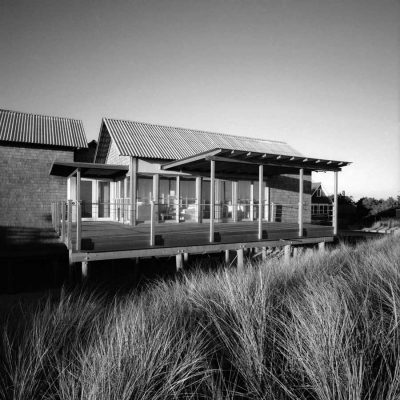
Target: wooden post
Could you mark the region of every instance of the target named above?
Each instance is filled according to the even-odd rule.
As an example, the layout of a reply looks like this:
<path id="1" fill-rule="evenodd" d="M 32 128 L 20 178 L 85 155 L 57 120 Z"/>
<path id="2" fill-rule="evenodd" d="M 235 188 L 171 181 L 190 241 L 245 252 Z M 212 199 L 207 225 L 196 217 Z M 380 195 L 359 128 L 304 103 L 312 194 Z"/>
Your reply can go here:
<path id="1" fill-rule="evenodd" d="M 80 251 L 81 249 L 81 196 L 81 172 L 79 168 L 77 170 L 77 175 L 76 196 L 76 251 Z"/>
<path id="2" fill-rule="evenodd" d="M 293 249 L 293 258 L 296 258 L 297 257 L 299 253 L 298 250 L 299 248 L 296 246 L 294 246 Z"/>
<path id="3" fill-rule="evenodd" d="M 265 261 L 267 257 L 267 252 L 266 247 L 262 247 L 262 260 Z"/>
<path id="4" fill-rule="evenodd" d="M 262 223 L 263 205 L 262 207 L 263 201 L 263 166 L 261 163 L 259 166 L 259 200 L 258 221 L 258 239 L 261 240 L 262 238 Z"/>
<path id="5" fill-rule="evenodd" d="M 181 270 L 183 267 L 183 260 L 182 253 L 178 253 L 176 256 L 176 270 L 177 272 Z"/>
<path id="6" fill-rule="evenodd" d="M 202 186 L 202 178 L 200 177 L 196 177 L 196 214 L 197 212 L 196 218 L 196 222 L 201 223 L 202 221 L 202 215 L 201 208 L 202 200 L 201 196 Z"/>
<path id="7" fill-rule="evenodd" d="M 320 253 L 323 253 L 325 250 L 325 242 L 319 242 L 318 245 L 318 249 Z"/>
<path id="8" fill-rule="evenodd" d="M 154 207 L 155 219 L 155 223 L 158 223 L 159 221 L 159 179 L 160 175 L 158 174 L 154 174 L 153 177 L 153 195 Z"/>
<path id="9" fill-rule="evenodd" d="M 240 270 L 241 269 L 244 267 L 244 249 L 242 248 L 238 249 L 237 250 L 237 266 Z"/>
<path id="10" fill-rule="evenodd" d="M 71 249 L 72 245 L 72 200 L 70 199 L 69 198 L 68 202 L 67 219 L 68 217 L 67 230 L 67 248 L 70 249 Z"/>
<path id="11" fill-rule="evenodd" d="M 298 215 L 298 225 L 299 227 L 298 236 L 301 237 L 303 236 L 303 196 L 304 188 L 303 190 L 304 178 L 304 169 L 300 167 L 299 174 L 299 194 Z"/>
<path id="12" fill-rule="evenodd" d="M 275 206 L 274 202 L 271 202 L 271 216 L 270 218 L 271 222 L 275 222 Z"/>
<path id="13" fill-rule="evenodd" d="M 65 240 L 66 224 L 65 218 L 66 210 L 66 205 L 64 201 L 62 201 L 61 206 L 61 240 L 64 244 Z"/>
<path id="14" fill-rule="evenodd" d="M 333 214 L 332 222 L 333 228 L 333 234 L 337 236 L 338 230 L 338 171 L 334 171 L 334 195 Z"/>
<path id="15" fill-rule="evenodd" d="M 236 181 L 232 181 L 232 218 L 234 222 L 237 222 L 238 201 L 238 182 Z"/>
<path id="16" fill-rule="evenodd" d="M 179 223 L 180 221 L 180 176 L 176 176 L 176 222 Z"/>
<path id="17" fill-rule="evenodd" d="M 284 260 L 287 264 L 290 260 L 291 254 L 291 245 L 285 245 L 284 248 Z"/>
<path id="18" fill-rule="evenodd" d="M 214 221 L 215 199 L 215 160 L 210 160 L 210 221 L 209 238 L 209 242 L 212 243 L 214 242 Z"/>
<path id="19" fill-rule="evenodd" d="M 151 214 L 150 217 L 151 218 L 150 223 L 150 246 L 154 246 L 155 242 L 155 224 L 154 205 L 154 201 L 151 201 L 150 204 L 151 208 L 150 213 Z"/>
<path id="20" fill-rule="evenodd" d="M 131 178 L 130 193 L 131 204 L 130 213 L 130 224 L 131 226 L 135 226 L 137 222 L 136 220 L 137 198 L 137 158 L 135 157 L 130 157 L 130 174 Z"/>
<path id="21" fill-rule="evenodd" d="M 250 188 L 250 215 L 249 217 L 252 222 L 254 219 L 254 183 L 255 182 L 251 181 Z"/>
<path id="22" fill-rule="evenodd" d="M 225 250 L 225 263 L 228 264 L 230 263 L 230 252 L 229 250 Z"/>
<path id="23" fill-rule="evenodd" d="M 83 281 L 87 279 L 89 274 L 89 262 L 87 261 L 82 261 L 81 266 L 82 275 L 82 279 Z"/>
<path id="24" fill-rule="evenodd" d="M 186 253 L 183 254 L 184 258 L 184 264 L 187 264 L 189 260 L 189 253 L 184 252 Z"/>

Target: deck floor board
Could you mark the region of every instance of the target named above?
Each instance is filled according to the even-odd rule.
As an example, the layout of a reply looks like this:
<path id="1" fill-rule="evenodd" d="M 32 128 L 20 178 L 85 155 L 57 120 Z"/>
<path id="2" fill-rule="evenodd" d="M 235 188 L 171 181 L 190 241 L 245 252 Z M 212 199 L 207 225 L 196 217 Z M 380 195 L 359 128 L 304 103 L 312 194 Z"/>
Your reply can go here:
<path id="1" fill-rule="evenodd" d="M 127 250 L 146 249 L 150 248 L 150 224 L 140 224 L 134 227 L 111 221 L 82 221 L 82 252 L 105 252 Z M 169 223 L 155 224 L 156 243 L 154 248 L 183 246 L 204 245 L 209 244 L 209 223 L 200 224 L 184 222 L 179 224 Z M 215 242 L 220 243 L 228 243 L 253 242 L 258 240 L 258 221 L 215 223 Z M 262 228 L 263 232 L 263 240 L 286 240 L 298 238 L 298 225 L 294 223 L 279 223 L 263 222 Z M 333 237 L 333 228 L 329 226 L 324 226 L 308 224 L 304 224 L 305 237 L 309 238 L 324 237 Z M 73 224 L 72 248 L 75 248 L 76 226 Z"/>

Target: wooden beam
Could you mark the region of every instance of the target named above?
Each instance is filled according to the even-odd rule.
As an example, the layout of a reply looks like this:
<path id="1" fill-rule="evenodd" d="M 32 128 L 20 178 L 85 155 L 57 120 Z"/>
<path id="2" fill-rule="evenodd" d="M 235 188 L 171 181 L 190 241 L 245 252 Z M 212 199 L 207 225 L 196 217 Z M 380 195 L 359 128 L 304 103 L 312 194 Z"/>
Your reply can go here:
<path id="1" fill-rule="evenodd" d="M 167 257 L 175 255 L 179 252 L 187 252 L 191 254 L 198 254 L 217 253 L 227 249 L 233 249 L 249 247 L 258 247 L 262 246 L 271 247 L 280 247 L 292 244 L 298 245 L 305 244 L 316 244 L 322 241 L 327 242 L 332 242 L 335 237 L 327 236 L 321 236 L 323 237 L 311 238 L 300 238 L 295 240 L 291 239 L 285 240 L 268 240 L 249 242 L 225 243 L 216 243 L 205 245 L 172 247 L 168 248 L 160 247 L 132 250 L 127 250 L 104 252 L 76 252 L 70 251 L 69 254 L 70 262 L 122 259 L 136 257 L 144 258 L 149 257 Z"/>

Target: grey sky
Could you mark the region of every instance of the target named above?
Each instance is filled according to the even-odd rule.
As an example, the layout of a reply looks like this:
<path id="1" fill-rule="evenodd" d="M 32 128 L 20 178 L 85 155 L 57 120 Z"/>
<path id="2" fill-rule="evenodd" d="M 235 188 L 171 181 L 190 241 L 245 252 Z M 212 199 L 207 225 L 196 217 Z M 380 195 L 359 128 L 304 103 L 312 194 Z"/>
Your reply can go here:
<path id="1" fill-rule="evenodd" d="M 151 122 L 286 141 L 305 155 L 353 161 L 353 165 L 344 169 L 339 178 L 340 189 L 357 198 L 364 195 L 383 197 L 400 194 L 399 79 L 399 3 L 394 0 L 277 0 L 273 1 L 233 0 L 59 1 L 0 0 L 0 108 L 83 119 L 88 139 L 97 138 L 102 116 Z M 314 178 L 323 181 L 328 191 L 332 190 L 333 174 L 323 174 Z"/>

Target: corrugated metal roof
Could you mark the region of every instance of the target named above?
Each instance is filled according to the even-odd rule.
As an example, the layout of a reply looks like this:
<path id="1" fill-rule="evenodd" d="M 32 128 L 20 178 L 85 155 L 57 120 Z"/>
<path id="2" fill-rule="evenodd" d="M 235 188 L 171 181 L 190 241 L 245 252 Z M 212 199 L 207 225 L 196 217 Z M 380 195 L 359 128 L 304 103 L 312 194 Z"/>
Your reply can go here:
<path id="1" fill-rule="evenodd" d="M 4 141 L 54 146 L 81 148 L 87 147 L 87 141 L 83 126 L 82 121 L 73 119 L 40 115 L 4 110 L 0 110 L 0 140 Z"/>
<path id="2" fill-rule="evenodd" d="M 251 151 L 296 156 L 301 156 L 303 155 L 284 142 L 252 138 L 248 137 L 181 128 L 131 121 L 104 118 L 103 120 L 108 131 L 115 142 L 120 153 L 120 155 L 173 160 L 180 159 L 217 148 L 221 148 L 251 152 Z"/>

